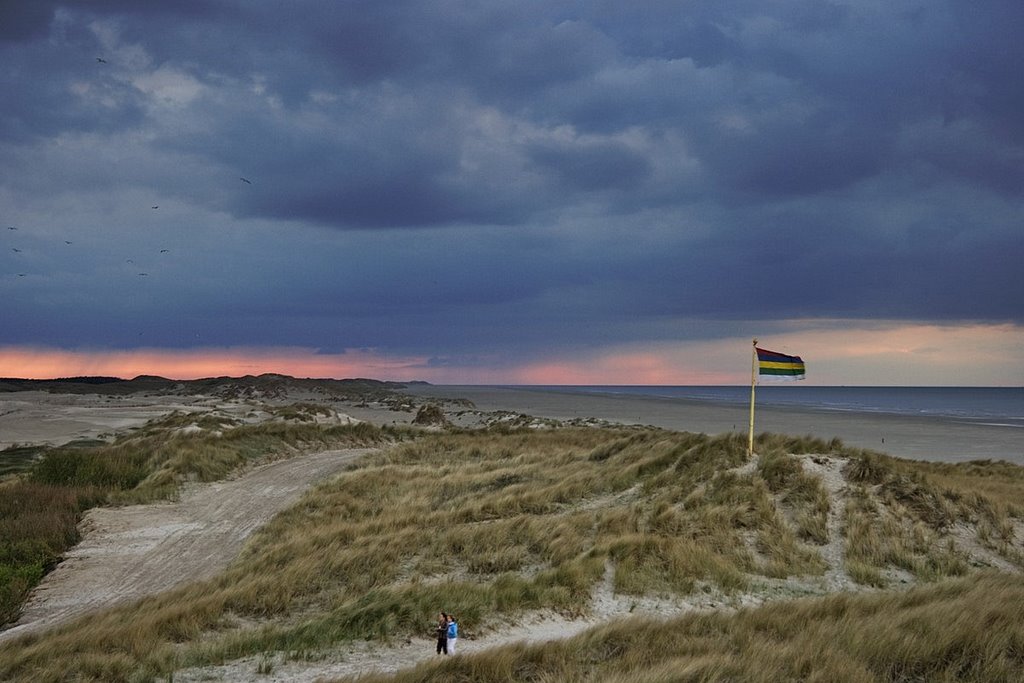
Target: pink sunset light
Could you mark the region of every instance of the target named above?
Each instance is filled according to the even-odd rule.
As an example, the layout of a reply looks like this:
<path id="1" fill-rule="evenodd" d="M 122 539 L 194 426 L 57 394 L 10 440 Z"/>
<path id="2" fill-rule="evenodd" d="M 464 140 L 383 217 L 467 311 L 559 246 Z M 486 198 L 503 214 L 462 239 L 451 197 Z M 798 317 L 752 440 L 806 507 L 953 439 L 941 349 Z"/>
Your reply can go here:
<path id="1" fill-rule="evenodd" d="M 388 358 L 371 352 L 357 351 L 342 354 L 320 355 L 311 350 L 283 348 L 263 349 L 197 349 L 181 350 L 143 349 L 128 351 L 79 351 L 9 347 L 0 350 L 0 375 L 9 377 L 48 378 L 92 375 L 129 378 L 141 375 L 156 375 L 177 379 L 195 379 L 205 377 L 255 375 L 267 373 L 278 373 L 301 377 L 370 377 L 388 379 L 399 376 L 409 378 L 402 369 L 423 363 L 420 358 Z"/>
<path id="2" fill-rule="evenodd" d="M 517 362 L 461 362 L 449 357 L 444 364 L 431 364 L 425 356 L 400 355 L 364 349 L 328 354 L 305 348 L 143 349 L 126 351 L 74 350 L 14 346 L 0 347 L 0 376 L 38 379 L 90 375 L 130 377 L 145 374 L 180 379 L 277 373 L 301 377 L 340 378 L 362 377 L 396 381 L 423 380 L 438 384 L 635 385 L 692 385 L 745 384 L 750 382 L 751 337 L 699 341 L 637 343 L 577 353 L 562 350 L 544 358 L 527 358 Z M 1024 347 L 1024 328 L 1012 325 L 946 326 L 871 322 L 850 330 L 847 322 L 797 321 L 792 326 L 806 329 L 759 338 L 765 348 L 802 356 L 808 367 L 807 385 L 937 385 L 1018 386 L 1024 384 L 1024 365 L 1020 361 L 1020 349 Z"/>

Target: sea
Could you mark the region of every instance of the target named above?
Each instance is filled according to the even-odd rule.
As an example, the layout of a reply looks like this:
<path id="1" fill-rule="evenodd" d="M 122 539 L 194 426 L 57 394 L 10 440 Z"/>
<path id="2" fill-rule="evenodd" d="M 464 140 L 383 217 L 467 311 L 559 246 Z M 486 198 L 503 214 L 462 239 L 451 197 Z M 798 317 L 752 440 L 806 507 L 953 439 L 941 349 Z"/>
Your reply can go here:
<path id="1" fill-rule="evenodd" d="M 993 387 L 809 386 L 792 383 L 759 384 L 756 389 L 757 406 L 795 407 L 804 409 L 861 413 L 905 415 L 942 418 L 949 420 L 1016 429 L 1024 428 L 1024 387 Z M 750 386 L 657 386 L 587 385 L 573 386 L 559 385 L 531 387 L 553 392 L 584 393 L 603 395 L 629 395 L 736 405 L 750 405 Z"/>

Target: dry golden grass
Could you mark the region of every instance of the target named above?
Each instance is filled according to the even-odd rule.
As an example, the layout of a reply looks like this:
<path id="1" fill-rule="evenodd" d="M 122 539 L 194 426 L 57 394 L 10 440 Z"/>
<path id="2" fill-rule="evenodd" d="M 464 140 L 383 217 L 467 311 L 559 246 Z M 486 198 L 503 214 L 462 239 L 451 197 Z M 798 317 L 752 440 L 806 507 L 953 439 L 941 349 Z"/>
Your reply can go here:
<path id="1" fill-rule="evenodd" d="M 801 463 L 785 450 L 772 449 L 761 455 L 758 465 L 758 472 L 769 488 L 779 499 L 780 506 L 788 512 L 798 537 L 803 540 L 822 545 L 828 541 L 827 518 L 830 508 L 830 498 L 820 479 L 805 472 Z"/>
<path id="2" fill-rule="evenodd" d="M 958 464 L 905 461 L 870 452 L 853 452 L 845 469 L 847 478 L 860 485 L 854 487 L 847 505 L 846 537 L 848 568 L 856 580 L 867 585 L 883 586 L 888 583 L 883 570 L 895 567 L 909 572 L 922 580 L 961 575 L 967 571 L 970 557 L 956 546 L 948 532 L 955 524 L 972 531 L 978 544 L 991 549 L 1008 561 L 1024 567 L 1019 528 L 1024 517 L 1024 468 L 1002 462 L 971 462 Z"/>
<path id="3" fill-rule="evenodd" d="M 872 682 L 936 681 L 983 682 L 1024 680 L 1024 624 L 1019 607 L 1024 603 L 1024 585 L 1017 576 L 989 574 L 966 580 L 927 586 L 904 593 L 845 595 L 772 604 L 755 610 L 687 616 L 668 621 L 641 619 L 613 622 L 568 640 L 532 646 L 518 645 L 426 663 L 393 676 L 371 675 L 358 678 L 359 683 L 504 683 L 510 681 L 590 682 L 599 683 L 769 681 Z"/>
<path id="4" fill-rule="evenodd" d="M 0 678 L 129 680 L 168 675 L 176 668 L 277 651 L 299 658 L 346 640 L 402 637 L 420 632 L 440 607 L 456 613 L 469 631 L 493 617 L 544 608 L 574 616 L 590 611 L 592 590 L 612 563 L 615 590 L 621 594 L 687 596 L 700 582 L 728 594 L 747 589 L 752 582 L 797 576 L 812 582 L 827 569 L 818 546 L 828 541 L 829 498 L 820 480 L 805 473 L 794 453 L 826 453 L 851 460 L 846 472 L 859 483 L 846 508 L 847 570 L 861 583 L 884 586 L 893 567 L 930 581 L 967 572 L 959 552 L 941 543 L 943 526 L 968 516 L 989 519 L 993 530 L 1020 517 L 1010 494 L 1024 492 L 1024 479 L 1003 466 L 939 469 L 842 449 L 839 443 L 763 435 L 757 444 L 764 456 L 756 469 L 746 468 L 746 438 L 642 430 L 574 429 L 449 433 L 422 437 L 370 456 L 339 477 L 316 488 L 255 536 L 235 564 L 220 577 L 81 620 L 43 635 L 0 647 Z M 807 629 L 814 623 L 837 638 L 897 638 L 892 628 L 874 635 L 875 619 L 904 619 L 877 605 L 903 610 L 902 597 L 889 595 L 863 604 L 843 597 L 739 617 L 712 616 L 679 622 L 675 659 L 667 660 L 635 636 L 609 628 L 597 653 L 580 656 L 620 663 L 600 672 L 610 680 L 638 680 L 640 665 L 671 681 L 677 668 L 692 672 L 693 680 L 745 679 L 746 665 L 724 662 L 723 651 L 743 651 L 798 679 L 807 671 L 824 680 L 851 658 L 870 673 L 864 650 L 835 649 L 820 667 L 810 660 L 819 643 Z M 462 680 L 519 680 L 487 677 L 509 665 L 498 662 L 465 671 L 456 663 L 440 670 Z M 536 680 L 584 680 L 574 664 L 561 679 L 561 664 Z M 656 625 L 640 624 L 633 628 L 660 643 Z M 924 601 L 939 610 L 945 594 L 938 588 Z M 975 583 L 966 580 L 952 593 L 973 595 Z M 877 615 L 847 624 L 849 611 Z M 557 652 L 568 645 L 556 644 L 535 652 Z M 986 488 L 971 489 L 973 478 L 985 479 Z M 772 629 L 785 629 L 787 636 L 771 637 Z"/>

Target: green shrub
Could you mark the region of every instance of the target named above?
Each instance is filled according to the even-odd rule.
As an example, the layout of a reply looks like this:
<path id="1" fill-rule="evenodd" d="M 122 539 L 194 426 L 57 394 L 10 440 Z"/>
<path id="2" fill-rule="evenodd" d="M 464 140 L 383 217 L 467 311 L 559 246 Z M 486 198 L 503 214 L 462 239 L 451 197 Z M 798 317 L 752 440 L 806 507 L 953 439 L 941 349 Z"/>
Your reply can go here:
<path id="1" fill-rule="evenodd" d="M 436 404 L 429 403 L 420 407 L 412 421 L 414 424 L 425 425 L 446 424 L 448 421 L 442 408 Z"/>
<path id="2" fill-rule="evenodd" d="M 122 448 L 103 448 L 71 449 L 63 448 L 49 451 L 32 469 L 31 479 L 37 483 L 73 487 L 92 486 L 103 489 L 116 489 L 123 490 L 133 488 L 149 474 L 146 454 L 141 451 Z"/>
<path id="3" fill-rule="evenodd" d="M 0 451 L 0 479 L 6 476 L 24 472 L 31 468 L 33 462 L 37 458 L 46 450 L 46 446 L 23 446 L 16 444 Z"/>
<path id="4" fill-rule="evenodd" d="M 77 524 L 82 511 L 96 503 L 101 498 L 94 488 L 68 488 L 28 482 L 15 482 L 6 486 L 0 499 L 0 591 L 0 624 L 7 623 L 16 618 L 22 600 L 43 575 L 57 560 L 64 551 L 78 540 Z"/>

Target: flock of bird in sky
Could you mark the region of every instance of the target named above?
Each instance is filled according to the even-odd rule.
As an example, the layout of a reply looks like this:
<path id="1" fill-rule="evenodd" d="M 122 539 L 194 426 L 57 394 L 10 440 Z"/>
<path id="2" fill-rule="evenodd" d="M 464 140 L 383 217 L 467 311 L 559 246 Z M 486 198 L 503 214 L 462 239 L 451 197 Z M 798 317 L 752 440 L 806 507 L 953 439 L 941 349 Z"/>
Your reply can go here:
<path id="1" fill-rule="evenodd" d="M 23 249 L 12 246 L 11 251 L 17 253 L 23 253 Z M 170 253 L 169 249 L 164 248 L 159 250 L 160 254 Z M 7 226 L 8 231 L 16 231 L 19 229 L 14 226 Z M 17 273 L 17 277 L 26 277 L 28 273 L 21 272 Z M 145 272 L 139 272 L 137 276 L 148 277 L 149 274 Z M 64 240 L 64 245 L 72 245 L 74 241 L 68 240 Z M 126 259 L 126 263 L 134 265 L 134 259 Z M 157 209 L 158 207 L 154 205 L 153 209 Z"/>
<path id="2" fill-rule="evenodd" d="M 18 247 L 11 247 L 11 251 L 18 254 L 24 253 L 23 249 Z M 252 181 L 244 177 L 239 177 L 239 180 L 249 185 L 253 185 Z M 97 63 L 104 64 L 108 64 L 107 60 L 101 57 L 96 57 Z M 8 233 L 14 232 L 20 230 L 15 226 L 7 226 Z M 170 253 L 170 249 L 164 248 L 159 250 L 160 255 Z M 150 273 L 144 272 L 138 272 L 138 277 L 148 277 Z M 126 264 L 135 265 L 135 261 L 130 258 L 125 260 Z M 29 273 L 22 272 L 18 272 L 17 277 L 26 277 Z M 65 245 L 72 245 L 73 241 L 65 239 L 64 241 Z M 160 205 L 152 205 L 150 210 L 158 210 Z"/>

